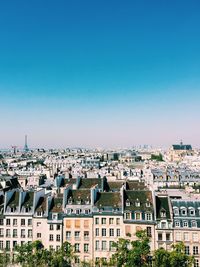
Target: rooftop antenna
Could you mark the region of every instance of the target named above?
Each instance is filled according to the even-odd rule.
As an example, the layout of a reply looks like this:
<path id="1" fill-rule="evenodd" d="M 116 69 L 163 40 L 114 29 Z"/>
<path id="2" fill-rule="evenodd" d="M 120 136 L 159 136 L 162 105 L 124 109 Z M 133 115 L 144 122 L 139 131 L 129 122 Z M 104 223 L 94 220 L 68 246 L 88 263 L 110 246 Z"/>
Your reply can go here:
<path id="1" fill-rule="evenodd" d="M 27 142 L 27 135 L 25 135 L 25 140 L 24 151 L 26 152 L 30 151 L 29 150 Z"/>

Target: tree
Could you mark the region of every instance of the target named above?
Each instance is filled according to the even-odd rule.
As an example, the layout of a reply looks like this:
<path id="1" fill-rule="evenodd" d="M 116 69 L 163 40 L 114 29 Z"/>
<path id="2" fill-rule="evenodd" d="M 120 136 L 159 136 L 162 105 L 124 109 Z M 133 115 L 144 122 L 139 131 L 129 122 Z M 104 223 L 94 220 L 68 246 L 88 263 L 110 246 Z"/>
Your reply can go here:
<path id="1" fill-rule="evenodd" d="M 186 255 L 185 252 L 185 247 L 183 242 L 179 242 L 179 243 L 172 245 L 172 252 L 171 250 L 169 258 L 170 266 L 173 267 L 191 267 L 194 261 L 194 257 Z"/>
<path id="2" fill-rule="evenodd" d="M 154 256 L 154 266 L 157 267 L 157 266 L 162 267 L 169 267 L 170 265 L 169 258 L 170 252 L 165 250 L 164 248 L 159 248 L 159 249 L 155 251 Z"/>
<path id="3" fill-rule="evenodd" d="M 116 249 L 117 251 L 113 255 L 111 261 L 114 264 L 118 267 L 122 266 L 127 267 L 142 267 L 149 266 L 150 248 L 149 244 L 150 240 L 148 236 L 147 235 L 146 231 L 142 230 L 137 232 L 136 233 L 137 240 L 133 241 L 130 241 L 130 239 L 119 239 L 119 241 L 113 245 Z"/>

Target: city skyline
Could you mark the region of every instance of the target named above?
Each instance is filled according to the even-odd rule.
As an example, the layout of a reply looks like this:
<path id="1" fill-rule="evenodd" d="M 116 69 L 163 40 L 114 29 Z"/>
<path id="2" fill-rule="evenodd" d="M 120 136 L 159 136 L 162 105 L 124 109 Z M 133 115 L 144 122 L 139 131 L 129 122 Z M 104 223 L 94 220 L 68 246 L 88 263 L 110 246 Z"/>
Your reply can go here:
<path id="1" fill-rule="evenodd" d="M 132 2 L 112 1 L 99 3 L 90 1 L 65 2 L 45 1 L 12 1 L 0 3 L 0 32 L 1 36 L 0 49 L 0 95 L 1 103 L 0 108 L 1 116 L 0 147 L 9 149 L 11 145 L 23 145 L 24 134 L 28 134 L 30 147 L 130 147 L 134 145 L 145 144 L 168 147 L 174 143 L 179 143 L 181 139 L 186 143 L 190 143 L 195 147 L 200 147 L 199 143 L 200 127 L 198 123 L 200 114 L 200 110 L 198 106 L 200 97 L 200 80 L 199 76 L 200 62 L 200 18 L 198 13 L 200 6 L 198 1 L 181 1 L 171 2 L 149 1 Z"/>

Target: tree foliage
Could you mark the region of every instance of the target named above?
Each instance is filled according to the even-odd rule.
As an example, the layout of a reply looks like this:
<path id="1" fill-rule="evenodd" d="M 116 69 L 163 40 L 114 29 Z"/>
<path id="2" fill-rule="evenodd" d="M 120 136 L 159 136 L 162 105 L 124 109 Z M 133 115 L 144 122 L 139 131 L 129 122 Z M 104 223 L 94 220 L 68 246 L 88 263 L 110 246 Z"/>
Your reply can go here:
<path id="1" fill-rule="evenodd" d="M 71 266 L 70 263 L 73 257 L 73 249 L 71 245 L 67 242 L 64 243 L 61 248 L 55 251 L 53 250 L 49 250 L 45 249 L 40 241 L 34 241 L 36 242 L 23 244 L 22 246 L 16 246 L 15 251 L 15 263 L 19 263 L 22 267 L 33 267 L 37 266 L 46 267 L 67 267 Z"/>
<path id="2" fill-rule="evenodd" d="M 122 267 L 120 266 L 127 267 L 145 267 L 149 266 L 158 267 L 191 267 L 194 261 L 194 258 L 185 254 L 185 247 L 182 242 L 172 245 L 172 250 L 168 251 L 163 248 L 160 248 L 154 252 L 153 256 L 150 251 L 150 239 L 147 235 L 146 231 L 142 230 L 137 232 L 136 235 L 137 239 L 133 241 L 129 239 L 121 239 L 116 243 L 113 244 L 116 249 L 116 253 L 114 253 L 112 257 L 111 262 L 113 266 Z"/>

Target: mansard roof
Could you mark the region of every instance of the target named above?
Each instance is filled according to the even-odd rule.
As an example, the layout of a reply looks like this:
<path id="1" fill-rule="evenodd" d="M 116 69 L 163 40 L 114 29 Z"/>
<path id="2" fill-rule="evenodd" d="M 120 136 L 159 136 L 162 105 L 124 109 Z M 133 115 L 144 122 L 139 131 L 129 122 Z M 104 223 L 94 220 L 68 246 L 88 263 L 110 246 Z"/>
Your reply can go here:
<path id="1" fill-rule="evenodd" d="M 22 202 L 22 206 L 29 207 L 33 206 L 34 192 L 26 192 L 26 194 L 23 204 Z"/>
<path id="2" fill-rule="evenodd" d="M 95 206 L 100 207 L 114 207 L 112 208 L 118 207 L 122 207 L 122 201 L 121 196 L 119 192 L 98 192 L 96 201 Z"/>
<path id="3" fill-rule="evenodd" d="M 72 201 L 72 204 L 77 204 L 77 201 L 81 200 L 81 204 L 85 204 L 86 201 L 91 201 L 90 197 L 91 193 L 90 188 L 89 190 L 87 189 L 81 190 L 77 189 L 79 190 L 69 190 L 68 195 L 68 199 L 67 199 L 68 201 L 70 197 Z"/>
<path id="4" fill-rule="evenodd" d="M 125 191 L 124 192 L 124 198 L 125 210 L 133 211 L 136 210 L 145 211 L 143 212 L 149 211 L 153 212 L 153 205 L 152 192 L 150 191 L 144 191 L 146 190 L 140 191 L 131 191 L 127 190 Z M 129 201 L 130 205 L 128 206 L 126 206 L 126 201 Z M 140 207 L 136 206 L 136 202 L 138 202 L 140 203 Z M 150 207 L 148 207 L 147 203 L 150 203 Z"/>
<path id="5" fill-rule="evenodd" d="M 166 212 L 166 217 L 164 218 L 169 219 L 170 219 L 170 211 L 168 197 L 166 196 L 156 196 L 156 215 L 157 219 L 161 219 L 162 218 L 161 216 L 161 212 L 164 211 Z"/>
<path id="6" fill-rule="evenodd" d="M 8 203 L 7 206 L 11 207 L 15 207 L 19 206 L 19 198 L 20 192 L 18 191 L 14 191 L 11 198 Z"/>
<path id="7" fill-rule="evenodd" d="M 89 189 L 96 185 L 98 185 L 99 188 L 101 188 L 101 185 L 102 179 L 98 178 L 82 178 L 80 181 L 79 188 L 77 189 Z"/>

